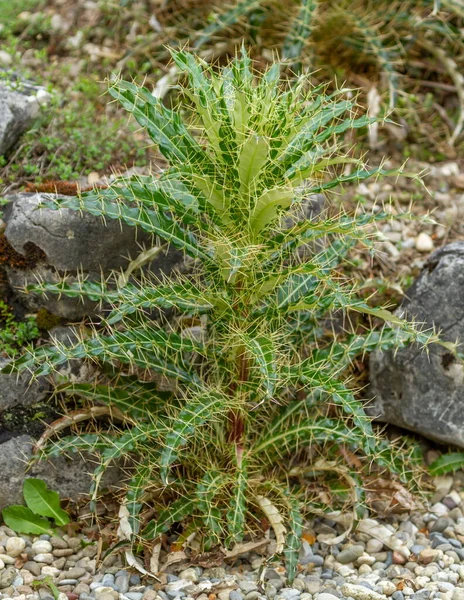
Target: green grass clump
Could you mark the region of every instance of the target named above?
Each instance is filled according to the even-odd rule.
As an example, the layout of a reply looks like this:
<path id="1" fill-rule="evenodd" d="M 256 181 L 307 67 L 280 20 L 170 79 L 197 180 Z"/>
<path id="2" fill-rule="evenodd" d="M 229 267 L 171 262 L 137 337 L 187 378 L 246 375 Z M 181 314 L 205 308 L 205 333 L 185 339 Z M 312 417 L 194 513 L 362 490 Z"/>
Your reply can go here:
<path id="1" fill-rule="evenodd" d="M 29 288 L 35 292 L 90 298 L 112 306 L 99 325 L 69 346 L 57 345 L 29 350 L 10 367 L 11 371 L 26 369 L 43 376 L 73 357 L 95 361 L 105 370 L 107 382 L 61 385 L 60 391 L 80 396 L 118 419 L 108 430 L 69 436 L 47 446 L 44 456 L 88 450 L 101 453 L 101 462 L 95 472 L 94 500 L 103 471 L 115 460 L 129 457 L 134 465 L 125 500 L 125 528 L 127 544 L 139 538 L 152 541 L 180 522 L 186 537 L 195 530 L 204 550 L 219 544 L 233 545 L 259 529 L 262 516 L 271 523 L 279 552 L 285 551 L 289 580 L 294 576 L 304 515 L 318 508 L 307 496 L 310 479 L 336 476 L 344 482 L 333 487 L 362 511 L 362 487 L 341 458 L 348 450 L 406 478 L 408 465 L 385 441 L 378 437 L 350 385 L 349 368 L 354 359 L 376 348 L 388 349 L 414 341 L 424 345 L 439 341 L 434 332 L 425 332 L 380 308 L 373 308 L 357 295 L 354 285 L 341 274 L 350 251 L 359 241 L 373 250 L 373 242 L 365 229 L 389 214 L 308 214 L 308 197 L 350 183 L 385 174 L 381 167 L 371 169 L 341 150 L 340 140 L 344 133 L 364 127 L 371 121 L 365 116 L 356 118 L 356 108 L 344 89 L 328 95 L 323 87 L 309 90 L 304 77 L 294 87 L 280 82 L 280 66 L 276 63 L 258 77 L 245 51 L 218 73 L 187 52 L 172 51 L 173 60 L 189 79 L 185 92 L 191 102 L 193 117 L 187 124 L 178 111 L 168 109 L 146 89 L 124 81 L 114 81 L 109 93 L 143 126 L 171 166 L 161 175 L 121 179 L 110 188 L 74 197 L 47 200 L 45 205 L 53 209 L 68 208 L 119 221 L 153 235 L 157 242 L 182 250 L 193 265 L 188 275 L 120 277 L 114 281 L 39 283 Z M 355 322 L 360 315 L 366 324 L 336 335 L 329 324 L 335 313 Z M 376 331 L 367 325 L 371 315 L 392 325 Z"/>
<path id="2" fill-rule="evenodd" d="M 42 107 L 40 115 L 34 125 L 23 137 L 17 151 L 2 161 L 3 171 L 3 178 L 5 182 L 21 179 L 38 181 L 45 180 L 74 180 L 93 172 L 109 172 L 111 168 L 123 168 L 146 163 L 147 154 L 144 148 L 134 142 L 132 129 L 127 126 L 125 117 L 106 110 L 102 87 L 99 83 L 89 78 L 81 77 L 67 91 L 53 93 L 50 105 Z"/>

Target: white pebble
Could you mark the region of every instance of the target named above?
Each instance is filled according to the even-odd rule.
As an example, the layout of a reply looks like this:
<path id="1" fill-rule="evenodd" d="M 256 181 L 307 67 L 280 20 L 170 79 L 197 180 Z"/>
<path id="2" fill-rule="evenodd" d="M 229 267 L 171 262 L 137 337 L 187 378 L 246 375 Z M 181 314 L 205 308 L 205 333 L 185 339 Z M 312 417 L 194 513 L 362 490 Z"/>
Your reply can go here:
<path id="1" fill-rule="evenodd" d="M 186 580 L 194 583 L 198 582 L 199 578 L 199 576 L 197 570 L 193 568 L 187 568 L 179 573 L 180 580 L 181 579 Z"/>
<path id="2" fill-rule="evenodd" d="M 388 596 L 390 596 L 395 592 L 397 591 L 396 585 L 392 582 L 388 580 L 386 580 L 379 582 L 379 586 L 382 591 L 382 593 Z"/>
<path id="3" fill-rule="evenodd" d="M 440 502 L 436 502 L 431 508 L 431 512 L 440 517 L 440 516 L 444 516 L 448 514 L 449 510 L 447 506 Z"/>
<path id="4" fill-rule="evenodd" d="M 441 582 L 438 584 L 438 588 L 440 592 L 453 592 L 455 588 L 456 587 L 452 584 L 448 582 Z"/>
<path id="5" fill-rule="evenodd" d="M 15 563 L 15 558 L 6 554 L 1 553 L 0 556 L 0 558 L 4 564 L 8 564 L 11 565 Z"/>
<path id="6" fill-rule="evenodd" d="M 26 545 L 25 540 L 19 537 L 9 537 L 6 543 L 6 553 L 12 557 L 16 557 L 20 555 L 24 549 Z"/>
<path id="7" fill-rule="evenodd" d="M 0 570 L 5 568 L 5 562 L 4 564 L 3 560 L 0 559 Z"/>
<path id="8" fill-rule="evenodd" d="M 38 540 L 32 544 L 32 550 L 33 550 L 35 554 L 47 554 L 52 552 L 53 548 L 52 544 L 48 541 L 44 540 Z"/>
<path id="9" fill-rule="evenodd" d="M 363 586 L 346 583 L 342 587 L 341 592 L 347 597 L 351 597 L 355 600 L 384 600 L 385 596 L 367 588 Z"/>
<path id="10" fill-rule="evenodd" d="M 372 572 L 372 567 L 367 564 L 361 564 L 358 570 L 358 572 L 360 575 L 364 575 L 368 574 Z"/>
<path id="11" fill-rule="evenodd" d="M 378 552 L 382 551 L 384 543 L 381 541 L 373 538 L 373 539 L 368 540 L 366 547 L 367 553 L 372 554 L 378 553 Z"/>
<path id="12" fill-rule="evenodd" d="M 434 243 L 431 237 L 425 232 L 421 232 L 417 237 L 415 241 L 415 245 L 417 250 L 421 252 L 431 252 L 434 248 Z"/>
<path id="13" fill-rule="evenodd" d="M 43 563 L 50 564 L 54 561 L 55 557 L 50 553 L 42 553 L 40 554 L 36 554 L 34 558 L 35 561 L 39 563 Z"/>
<path id="14" fill-rule="evenodd" d="M 53 577 L 57 576 L 62 572 L 58 568 L 46 565 L 47 566 L 43 566 L 41 570 L 41 574 L 47 576 L 47 575 Z"/>
<path id="15" fill-rule="evenodd" d="M 411 587 L 407 586 L 405 586 L 402 591 L 405 596 L 411 596 L 415 593 L 413 589 Z"/>

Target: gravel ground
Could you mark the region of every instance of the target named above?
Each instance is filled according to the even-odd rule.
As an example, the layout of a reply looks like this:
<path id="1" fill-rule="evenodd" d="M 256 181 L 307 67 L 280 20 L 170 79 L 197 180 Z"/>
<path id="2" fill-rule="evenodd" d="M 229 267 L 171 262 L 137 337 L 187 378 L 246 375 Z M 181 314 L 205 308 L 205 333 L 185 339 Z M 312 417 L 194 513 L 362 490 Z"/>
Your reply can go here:
<path id="1" fill-rule="evenodd" d="M 330 519 L 316 519 L 306 528 L 297 577 L 291 586 L 286 584 L 283 562 L 266 562 L 265 557 L 253 552 L 242 556 L 232 565 L 204 568 L 193 565 L 171 566 L 160 575 L 160 582 L 145 578 L 124 568 L 121 556 L 111 555 L 97 566 L 97 544 L 82 537 L 56 536 L 21 536 L 4 526 L 0 528 L 0 598 L 24 600 L 219 600 L 385 600 L 426 600 L 436 598 L 442 600 L 464 600 L 464 493 L 446 486 L 445 491 L 434 495 L 433 504 L 426 509 L 399 514 L 391 514 L 387 517 L 362 519 L 355 533 L 342 543 L 332 545 L 330 541 L 343 531 L 343 527 Z M 50 581 L 56 585 L 55 591 L 50 586 Z"/>

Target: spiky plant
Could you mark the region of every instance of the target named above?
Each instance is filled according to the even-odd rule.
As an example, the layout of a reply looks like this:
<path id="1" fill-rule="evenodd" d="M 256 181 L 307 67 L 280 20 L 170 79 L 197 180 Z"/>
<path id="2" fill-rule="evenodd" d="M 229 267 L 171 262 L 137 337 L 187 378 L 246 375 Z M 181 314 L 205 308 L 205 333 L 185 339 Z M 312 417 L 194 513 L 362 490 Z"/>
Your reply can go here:
<path id="1" fill-rule="evenodd" d="M 82 397 L 94 407 L 64 419 L 60 428 L 92 416 L 112 415 L 115 423 L 109 430 L 65 437 L 44 449 L 45 456 L 88 450 L 100 452 L 102 460 L 95 473 L 94 496 L 105 468 L 117 459 L 130 457 L 132 468 L 124 505 L 125 531 L 152 541 L 180 521 L 186 534 L 196 531 L 204 549 L 222 543 L 233 545 L 258 528 L 260 513 L 275 530 L 277 552 L 286 551 L 290 580 L 295 572 L 304 514 L 312 507 L 305 499 L 305 478 L 324 473 L 341 474 L 356 497 L 355 475 L 337 461 L 341 448 L 401 472 L 388 445 L 377 438 L 346 377 L 352 359 L 376 348 L 389 348 L 413 341 L 426 345 L 439 340 L 433 332 L 425 332 L 379 308 L 372 308 L 357 296 L 353 284 L 344 278 L 340 267 L 357 241 L 370 244 L 365 227 L 389 215 L 310 214 L 310 195 L 384 173 L 381 168 L 371 170 L 340 152 L 340 134 L 368 125 L 368 117 L 354 118 L 354 106 L 344 89 L 327 96 L 322 87 L 308 91 L 304 78 L 295 86 L 280 84 L 278 63 L 256 78 L 245 51 L 218 74 L 186 51 L 172 51 L 174 62 L 186 74 L 194 118 L 187 124 L 179 112 L 169 110 L 147 90 L 125 81 L 116 81 L 109 91 L 149 134 L 171 166 L 159 177 L 138 177 L 121 180 L 108 189 L 84 194 L 79 198 L 49 198 L 45 206 L 83 211 L 136 227 L 183 251 L 192 263 L 188 274 L 161 279 L 151 275 L 96 282 L 37 283 L 31 291 L 89 298 L 110 307 L 99 326 L 70 345 L 45 346 L 31 350 L 11 364 L 10 370 L 28 369 L 43 376 L 71 358 L 89 359 L 103 367 L 99 384 L 66 384 L 59 389 Z M 393 328 L 334 334 L 329 321 L 334 314 L 373 315 L 393 322 Z M 352 174 L 338 173 L 349 164 Z"/>
<path id="2" fill-rule="evenodd" d="M 198 6 L 187 5 L 187 11 L 182 11 L 183 2 L 165 16 L 166 9 L 159 9 L 159 18 L 164 25 L 166 40 L 172 35 L 210 57 L 216 57 L 233 50 L 234 45 L 244 40 L 252 46 L 255 57 L 269 56 L 270 51 L 278 52 L 292 71 L 312 72 L 314 81 L 331 81 L 335 77 L 341 82 L 348 81 L 352 86 L 369 88 L 374 84 L 389 97 L 386 104 L 391 108 L 395 106 L 398 95 L 402 93 L 433 93 L 441 105 L 446 104 L 451 117 L 450 143 L 454 143 L 461 133 L 464 123 L 464 79 L 461 74 L 464 60 L 464 48 L 461 32 L 464 16 L 464 9 L 460 0 L 409 0 L 392 2 L 387 0 L 298 0 L 282 3 L 271 0 L 235 0 L 226 5 L 211 0 Z M 449 102 L 449 91 L 454 88 L 456 95 L 453 107 Z M 160 48 L 152 47 L 162 59 L 163 52 Z M 205 23 L 208 13 L 211 23 Z"/>

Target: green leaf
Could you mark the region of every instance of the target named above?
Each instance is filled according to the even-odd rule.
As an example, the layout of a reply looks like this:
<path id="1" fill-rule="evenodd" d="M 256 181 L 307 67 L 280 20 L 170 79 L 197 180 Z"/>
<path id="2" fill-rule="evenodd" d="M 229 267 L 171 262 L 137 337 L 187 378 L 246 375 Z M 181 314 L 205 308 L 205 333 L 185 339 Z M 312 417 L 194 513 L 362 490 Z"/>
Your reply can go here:
<path id="1" fill-rule="evenodd" d="M 245 193 L 252 182 L 256 179 L 264 165 L 268 161 L 269 147 L 269 142 L 263 137 L 256 135 L 251 135 L 244 144 L 240 153 L 238 168 L 238 172 L 240 181 L 241 188 Z"/>
<path id="2" fill-rule="evenodd" d="M 319 0 L 301 0 L 300 9 L 298 16 L 294 20 L 290 31 L 287 35 L 284 41 L 281 52 L 282 58 L 288 60 L 293 58 L 293 65 L 298 62 L 294 59 L 301 59 L 303 51 L 305 47 L 311 39 L 314 16 L 315 12 L 319 5 Z"/>
<path id="3" fill-rule="evenodd" d="M 239 0 L 231 9 L 223 12 L 215 16 L 213 22 L 203 29 L 200 35 L 194 44 L 194 48 L 198 49 L 213 38 L 217 34 L 235 24 L 242 18 L 258 7 L 259 7 L 262 0 Z"/>
<path id="4" fill-rule="evenodd" d="M 132 530 L 135 535 L 139 534 L 141 524 L 139 516 L 143 507 L 142 498 L 146 491 L 146 490 L 149 485 L 152 472 L 149 461 L 137 466 L 135 474 L 131 478 L 127 485 L 127 489 L 125 503 L 127 509 L 129 513 L 129 520 Z"/>
<path id="5" fill-rule="evenodd" d="M 276 362 L 276 354 L 273 341 L 265 336 L 259 336 L 255 338 L 245 338 L 245 343 L 248 350 L 258 367 L 261 378 L 261 384 L 265 391 L 265 396 L 268 400 L 273 398 L 278 378 Z"/>
<path id="6" fill-rule="evenodd" d="M 289 531 L 286 540 L 286 546 L 284 550 L 285 561 L 287 572 L 287 579 L 290 584 L 294 581 L 296 575 L 302 536 L 303 532 L 303 518 L 300 509 L 298 500 L 287 491 L 287 502 L 289 506 L 289 514 L 288 523 Z"/>
<path id="7" fill-rule="evenodd" d="M 240 465 L 237 465 L 235 480 L 233 484 L 233 488 L 227 513 L 227 526 L 229 534 L 227 541 L 228 545 L 242 541 L 244 534 L 247 501 L 246 494 L 248 486 L 248 475 L 247 462 L 243 459 Z"/>
<path id="8" fill-rule="evenodd" d="M 56 199 L 51 203 L 47 202 L 43 204 L 48 207 L 52 206 L 88 212 L 90 214 L 121 221 L 130 226 L 137 227 L 151 234 L 157 235 L 193 257 L 208 260 L 208 255 L 202 248 L 193 232 L 185 229 L 168 213 L 148 209 L 142 202 L 134 205 L 120 199 L 118 194 L 116 199 L 106 193 L 89 193 L 82 194 L 79 198 L 69 197 Z"/>
<path id="9" fill-rule="evenodd" d="M 147 89 L 126 81 L 119 81 L 110 86 L 109 93 L 120 102 L 124 109 L 132 113 L 140 125 L 146 129 L 151 138 L 158 146 L 162 154 L 174 165 L 184 166 L 189 163 L 201 172 L 211 172 L 214 168 L 208 156 L 203 150 L 199 144 L 186 128 L 181 118 L 177 113 L 166 108 L 160 99 L 156 97 Z"/>
<path id="10" fill-rule="evenodd" d="M 202 479 L 197 485 L 196 490 L 197 504 L 200 511 L 203 515 L 204 522 L 208 531 L 208 541 L 209 547 L 212 547 L 220 542 L 221 537 L 223 533 L 223 516 L 220 509 L 214 505 L 214 500 L 225 484 L 225 480 L 223 474 L 213 469 L 206 473 Z"/>
<path id="11" fill-rule="evenodd" d="M 177 458 L 179 450 L 186 445 L 190 436 L 194 435 L 198 428 L 216 417 L 224 403 L 224 397 L 214 394 L 210 394 L 202 395 L 187 402 L 175 418 L 175 422 L 172 430 L 166 437 L 163 450 L 160 459 L 160 475 L 164 485 L 168 485 L 168 471 L 170 466 Z"/>
<path id="12" fill-rule="evenodd" d="M 292 203 L 295 193 L 292 188 L 283 188 L 279 187 L 265 192 L 259 197 L 252 212 L 250 220 L 250 228 L 255 234 L 260 232 L 270 223 L 276 219 L 281 208 L 288 208 Z"/>
<path id="13" fill-rule="evenodd" d="M 181 497 L 165 509 L 161 511 L 157 519 L 153 519 L 142 532 L 143 537 L 147 539 L 156 539 L 161 534 L 167 531 L 174 524 L 179 522 L 187 516 L 192 514 L 195 507 L 195 502 Z"/>
<path id="14" fill-rule="evenodd" d="M 69 516 L 60 506 L 60 499 L 58 493 L 49 489 L 43 480 L 31 478 L 29 478 L 24 481 L 23 491 L 24 499 L 28 507 L 35 513 L 41 516 L 52 518 L 60 526 L 64 525 L 70 522 Z"/>
<path id="15" fill-rule="evenodd" d="M 464 467 L 464 452 L 456 452 L 454 453 L 450 453 L 444 454 L 432 463 L 429 467 L 429 471 L 432 476 L 438 476 L 453 472 Z"/>
<path id="16" fill-rule="evenodd" d="M 47 534 L 53 534 L 53 531 L 48 520 L 37 515 L 29 508 L 24 506 L 14 505 L 3 509 L 2 514 L 5 524 L 17 533 L 32 534 L 38 535 Z"/>

